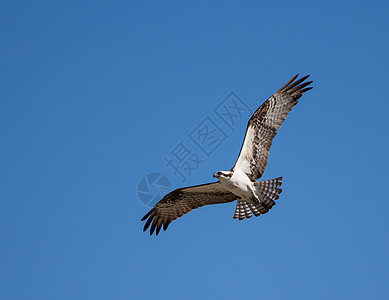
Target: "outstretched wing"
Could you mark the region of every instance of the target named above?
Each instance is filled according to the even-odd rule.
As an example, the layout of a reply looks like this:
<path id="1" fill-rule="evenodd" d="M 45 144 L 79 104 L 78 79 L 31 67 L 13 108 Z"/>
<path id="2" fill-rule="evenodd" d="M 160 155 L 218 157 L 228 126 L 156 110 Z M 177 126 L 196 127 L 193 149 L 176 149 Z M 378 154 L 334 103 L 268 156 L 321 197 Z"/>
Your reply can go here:
<path id="1" fill-rule="evenodd" d="M 291 110 L 298 102 L 297 100 L 301 97 L 303 93 L 313 88 L 308 86 L 313 81 L 303 82 L 310 76 L 308 75 L 296 81 L 299 74 L 297 74 L 278 91 L 262 104 L 255 112 L 249 120 L 243 144 L 237 161 L 232 170 L 237 169 L 241 170 L 248 175 L 251 180 L 254 181 L 263 176 L 268 160 L 269 152 L 274 137 Z"/>
<path id="2" fill-rule="evenodd" d="M 224 189 L 219 182 L 215 182 L 201 185 L 177 189 L 169 193 L 152 208 L 141 220 L 143 221 L 147 219 L 143 231 L 146 231 L 151 223 L 150 234 L 151 236 L 156 228 L 156 234 L 157 236 L 162 226 L 165 231 L 171 222 L 176 219 L 196 208 L 207 205 L 226 203 L 236 200 L 237 196 Z"/>

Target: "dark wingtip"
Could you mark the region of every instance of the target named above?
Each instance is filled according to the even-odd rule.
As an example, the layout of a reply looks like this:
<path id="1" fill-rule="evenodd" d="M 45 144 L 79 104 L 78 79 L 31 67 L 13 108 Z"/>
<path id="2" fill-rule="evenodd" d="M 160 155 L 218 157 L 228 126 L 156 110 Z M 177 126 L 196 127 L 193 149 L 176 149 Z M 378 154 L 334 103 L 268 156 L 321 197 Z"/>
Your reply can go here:
<path id="1" fill-rule="evenodd" d="M 308 87 L 308 88 L 303 89 L 302 88 L 301 93 L 304 93 L 314 88 L 312 87 Z"/>
<path id="2" fill-rule="evenodd" d="M 158 236 L 159 233 L 162 227 L 162 225 L 158 225 L 156 229 L 156 235 Z"/>
<path id="3" fill-rule="evenodd" d="M 279 90 L 280 91 L 284 89 L 290 85 L 299 75 L 299 73 L 296 74 L 296 75 L 292 77 L 289 81 L 282 86 Z"/>
<path id="4" fill-rule="evenodd" d="M 301 82 L 306 80 L 306 79 L 310 77 L 310 74 L 306 75 L 299 79 L 300 81 L 301 79 Z"/>
<path id="5" fill-rule="evenodd" d="M 148 219 L 145 224 L 143 229 L 144 233 L 148 228 L 153 220 L 155 216 L 153 213 Z"/>
<path id="6" fill-rule="evenodd" d="M 143 232 L 145 232 L 148 228 L 150 225 L 153 218 L 154 217 L 150 217 L 145 224 L 143 228 Z"/>
<path id="7" fill-rule="evenodd" d="M 151 226 L 150 231 L 150 237 L 154 232 L 157 224 L 157 220 L 156 222 L 157 218 L 156 220 L 155 218 Z"/>
<path id="8" fill-rule="evenodd" d="M 147 219 L 153 211 L 155 209 L 151 209 L 146 215 L 142 217 L 141 221 L 143 221 Z"/>
<path id="9" fill-rule="evenodd" d="M 307 75 L 301 78 L 296 81 L 292 82 L 286 87 L 285 86 L 285 90 L 290 91 L 301 83 L 305 81 L 310 75 Z"/>
<path id="10" fill-rule="evenodd" d="M 297 73 L 296 75 L 291 78 L 293 79 L 290 79 L 290 82 L 292 82 L 298 78 L 300 74 L 301 73 Z"/>
<path id="11" fill-rule="evenodd" d="M 170 224 L 170 222 L 166 222 L 168 223 L 164 223 L 163 225 L 163 229 L 165 232 Z"/>
<path id="12" fill-rule="evenodd" d="M 307 75 L 301 78 L 303 81 L 310 77 L 310 74 Z"/>
<path id="13" fill-rule="evenodd" d="M 292 83 L 283 89 L 283 92 L 285 92 L 292 96 L 295 101 L 297 101 L 300 97 L 301 99 L 302 94 L 308 91 L 314 87 L 308 87 L 309 85 L 313 83 L 313 81 L 311 81 L 303 82 L 310 76 L 308 75 L 307 75 Z"/>

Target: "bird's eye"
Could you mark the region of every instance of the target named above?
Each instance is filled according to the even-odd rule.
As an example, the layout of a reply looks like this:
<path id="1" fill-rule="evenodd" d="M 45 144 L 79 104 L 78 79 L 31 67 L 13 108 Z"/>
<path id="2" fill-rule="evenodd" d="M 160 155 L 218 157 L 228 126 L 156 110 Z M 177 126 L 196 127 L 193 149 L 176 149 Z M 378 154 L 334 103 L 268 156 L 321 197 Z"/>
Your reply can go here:
<path id="1" fill-rule="evenodd" d="M 222 173 L 220 172 L 218 172 L 217 175 L 222 175 Z"/>

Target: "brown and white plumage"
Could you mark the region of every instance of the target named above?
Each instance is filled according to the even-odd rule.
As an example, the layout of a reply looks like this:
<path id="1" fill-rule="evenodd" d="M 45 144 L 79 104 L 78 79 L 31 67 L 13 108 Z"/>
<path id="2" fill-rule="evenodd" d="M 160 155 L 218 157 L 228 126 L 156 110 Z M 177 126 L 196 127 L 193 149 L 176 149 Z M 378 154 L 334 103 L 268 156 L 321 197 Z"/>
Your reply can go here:
<path id="1" fill-rule="evenodd" d="M 279 188 L 282 184 L 282 177 L 280 177 L 275 179 L 257 182 L 255 181 L 256 191 L 262 200 L 258 203 L 254 204 L 243 200 L 242 199 L 238 199 L 236 208 L 235 213 L 233 218 L 236 219 L 242 220 L 246 217 L 248 219 L 252 217 L 252 213 L 257 217 L 268 212 L 275 204 L 275 200 L 279 200 L 279 195 L 283 190 Z"/>
<path id="2" fill-rule="evenodd" d="M 162 226 L 165 231 L 170 223 L 178 218 L 194 209 L 207 205 L 226 203 L 236 200 L 236 196 L 222 187 L 218 182 L 183 188 L 177 189 L 168 194 L 151 209 L 142 219 L 142 221 L 147 219 L 144 228 L 145 232 L 151 224 L 150 235 L 152 235 L 155 229 L 157 236 Z"/>
<path id="3" fill-rule="evenodd" d="M 150 227 L 150 236 L 156 231 L 157 236 L 162 227 L 165 231 L 170 223 L 188 212 L 201 206 L 231 202 L 238 199 L 234 217 L 241 220 L 266 213 L 273 207 L 281 192 L 282 177 L 270 180 L 256 182 L 258 178 L 262 177 L 268 162 L 269 152 L 273 139 L 281 125 L 303 94 L 313 87 L 308 87 L 313 81 L 304 82 L 310 75 L 297 79 L 297 74 L 258 108 L 249 120 L 244 140 L 236 163 L 230 171 L 219 171 L 213 175 L 220 181 L 201 185 L 177 189 L 168 194 L 161 200 L 143 217 L 142 221 L 147 220 L 144 226 L 144 232 Z"/>
<path id="4" fill-rule="evenodd" d="M 308 75 L 294 82 L 298 75 L 297 74 L 258 108 L 249 120 L 246 133 L 240 153 L 236 163 L 232 170 L 240 169 L 249 176 L 252 181 L 259 179 L 263 175 L 268 161 L 270 148 L 274 137 L 291 110 L 297 104 L 303 93 L 313 88 L 308 86 L 313 81 L 303 82 L 310 76 Z"/>

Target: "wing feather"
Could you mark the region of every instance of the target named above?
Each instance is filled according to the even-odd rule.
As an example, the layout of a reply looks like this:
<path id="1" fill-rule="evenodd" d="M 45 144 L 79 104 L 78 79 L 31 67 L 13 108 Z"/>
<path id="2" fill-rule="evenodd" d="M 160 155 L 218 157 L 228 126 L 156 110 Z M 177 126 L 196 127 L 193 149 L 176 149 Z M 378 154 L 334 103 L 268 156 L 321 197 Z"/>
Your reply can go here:
<path id="1" fill-rule="evenodd" d="M 246 133 L 239 156 L 235 165 L 231 170 L 239 169 L 246 173 L 252 181 L 259 179 L 263 174 L 267 165 L 271 145 L 273 140 L 282 124 L 289 114 L 292 109 L 298 102 L 297 100 L 306 92 L 313 87 L 308 87 L 313 81 L 304 82 L 310 75 L 305 76 L 297 80 L 299 73 L 290 80 L 279 90 L 267 100 L 257 109 L 248 122 Z"/>
<path id="2" fill-rule="evenodd" d="M 194 209 L 207 205 L 226 203 L 236 200 L 237 196 L 224 189 L 219 182 L 215 182 L 191 187 L 177 189 L 168 194 L 153 207 L 141 220 L 146 222 L 143 229 L 145 232 L 150 226 L 150 236 L 155 232 L 157 236 L 162 228 L 166 230 L 171 222 Z"/>

